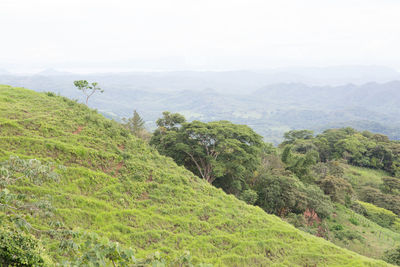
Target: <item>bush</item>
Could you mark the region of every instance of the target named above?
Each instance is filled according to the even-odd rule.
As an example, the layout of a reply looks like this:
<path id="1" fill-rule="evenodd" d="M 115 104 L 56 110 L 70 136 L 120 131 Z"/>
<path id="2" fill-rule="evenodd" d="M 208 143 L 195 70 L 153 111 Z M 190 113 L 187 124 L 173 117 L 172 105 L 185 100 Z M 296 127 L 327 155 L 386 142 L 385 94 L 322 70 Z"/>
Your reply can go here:
<path id="1" fill-rule="evenodd" d="M 389 263 L 397 265 L 400 265 L 400 246 L 396 247 L 398 248 L 391 249 L 386 251 L 383 259 Z"/>
<path id="2" fill-rule="evenodd" d="M 353 217 L 351 217 L 350 219 L 349 217 L 349 222 L 350 222 L 354 225 L 359 225 L 359 223 L 357 219 Z"/>
<path id="3" fill-rule="evenodd" d="M 343 225 L 339 224 L 336 224 L 332 226 L 331 229 L 333 231 L 340 231 L 344 229 Z"/>
<path id="4" fill-rule="evenodd" d="M 244 201 L 248 204 L 252 205 L 256 202 L 258 197 L 257 192 L 253 191 L 255 190 L 248 189 L 244 191 L 243 191 L 240 197 L 240 199 Z"/>
<path id="5" fill-rule="evenodd" d="M 345 204 L 347 198 L 351 197 L 354 193 L 353 189 L 350 183 L 349 183 L 344 179 L 339 177 L 331 176 L 326 176 L 317 182 L 320 187 L 324 192 L 326 195 L 330 196 L 331 200 L 335 202 L 338 202 L 342 204 Z"/>
<path id="6" fill-rule="evenodd" d="M 255 185 L 259 197 L 256 203 L 259 206 L 269 213 L 272 213 L 280 216 L 284 216 L 289 213 L 292 212 L 297 214 L 302 213 L 306 210 L 307 202 L 307 198 L 305 194 L 302 190 L 302 185 L 300 181 L 294 177 L 282 176 L 277 176 L 266 174 L 261 174 L 257 179 Z"/>
<path id="7" fill-rule="evenodd" d="M 44 266 L 44 261 L 40 253 L 39 247 L 37 241 L 32 237 L 18 233 L 0 230 L 0 266 Z"/>
<path id="8" fill-rule="evenodd" d="M 55 93 L 51 92 L 46 92 L 45 94 L 50 97 L 54 97 L 57 95 Z"/>
<path id="9" fill-rule="evenodd" d="M 361 242 L 365 241 L 364 240 L 364 239 L 361 235 L 354 231 L 348 230 L 342 231 L 344 230 L 339 230 L 341 231 L 335 231 L 334 234 L 337 239 L 344 241 L 351 240 L 349 241 L 358 240 Z"/>
<path id="10" fill-rule="evenodd" d="M 286 221 L 298 228 L 306 225 L 306 221 L 305 218 L 303 214 L 297 214 L 291 213 L 286 217 Z"/>
<path id="11" fill-rule="evenodd" d="M 315 211 L 321 219 L 326 218 L 328 218 L 333 211 L 333 207 L 331 202 L 328 196 L 326 196 L 318 186 L 313 185 L 309 185 L 303 189 L 307 197 L 307 208 Z"/>
<path id="12" fill-rule="evenodd" d="M 391 227 L 394 223 L 396 221 L 397 215 L 390 211 L 383 208 L 378 207 L 372 204 L 360 201 L 356 201 L 365 209 L 365 216 L 376 223 L 383 227 Z"/>
<path id="13" fill-rule="evenodd" d="M 400 216 L 400 196 L 398 195 L 391 195 L 382 193 L 381 191 L 375 188 L 366 186 L 362 190 L 360 195 L 360 199 L 366 202 L 371 203 L 379 207 L 384 208 L 391 211 L 399 216 Z"/>

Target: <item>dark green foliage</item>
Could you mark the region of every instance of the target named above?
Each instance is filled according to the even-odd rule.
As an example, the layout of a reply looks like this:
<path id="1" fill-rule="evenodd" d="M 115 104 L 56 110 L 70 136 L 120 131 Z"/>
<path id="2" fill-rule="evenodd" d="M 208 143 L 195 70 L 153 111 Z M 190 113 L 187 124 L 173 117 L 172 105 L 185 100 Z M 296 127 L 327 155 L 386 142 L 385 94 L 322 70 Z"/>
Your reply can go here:
<path id="1" fill-rule="evenodd" d="M 323 193 L 321 189 L 317 186 L 313 185 L 305 185 L 304 189 L 303 189 L 307 197 L 307 208 L 311 211 L 316 213 L 320 218 L 325 219 L 323 218 L 328 218 L 333 211 L 333 207 L 331 202 L 328 196 Z"/>
<path id="2" fill-rule="evenodd" d="M 400 196 L 398 195 L 390 195 L 382 193 L 380 190 L 372 187 L 364 187 L 362 190 L 360 195 L 360 199 L 366 202 L 371 203 L 379 207 L 381 207 L 391 211 L 400 216 Z"/>
<path id="3" fill-rule="evenodd" d="M 278 176 L 266 174 L 261 174 L 255 179 L 254 188 L 258 194 L 258 199 L 256 204 L 268 212 L 276 214 L 280 216 L 284 216 L 290 213 L 301 214 L 308 209 L 314 211 L 322 218 L 328 217 L 332 211 L 332 207 L 329 200 L 318 187 L 312 185 L 304 186 L 299 180 L 294 177 L 286 176 Z"/>
<path id="4" fill-rule="evenodd" d="M 313 131 L 307 130 L 291 130 L 291 131 L 284 133 L 284 140 L 283 144 L 293 144 L 295 141 L 300 140 L 305 140 L 312 139 L 313 137 Z"/>
<path id="5" fill-rule="evenodd" d="M 162 113 L 164 117 L 157 119 L 156 123 L 159 128 L 158 130 L 161 132 L 168 130 L 177 130 L 180 125 L 185 122 L 186 122 L 186 119 L 181 114 L 177 113 L 171 113 L 167 111 L 166 111 Z"/>
<path id="6" fill-rule="evenodd" d="M 391 249 L 385 252 L 384 259 L 386 261 L 389 263 L 393 264 L 398 265 L 400 266 L 400 246 L 397 247 L 392 249 Z"/>
<path id="7" fill-rule="evenodd" d="M 400 178 L 396 177 L 384 177 L 383 179 L 382 177 L 383 185 L 383 191 L 389 193 L 389 194 L 393 194 L 400 193 Z"/>
<path id="8" fill-rule="evenodd" d="M 255 171 L 259 164 L 260 160 L 259 156 L 261 151 L 262 143 L 261 136 L 258 135 L 248 127 L 243 125 L 236 125 L 226 121 L 221 121 L 205 123 L 198 121 L 194 121 L 190 123 L 186 123 L 184 118 L 178 114 L 172 114 L 165 112 L 163 117 L 157 121 L 158 127 L 149 143 L 156 147 L 160 153 L 170 156 L 179 164 L 183 164 L 185 167 L 210 183 L 215 182 L 227 192 L 234 193 L 241 190 L 241 183 Z"/>
<path id="9" fill-rule="evenodd" d="M 314 181 L 314 177 L 312 175 L 311 171 L 311 167 L 316 164 L 319 157 L 317 151 L 313 150 L 306 152 L 306 154 L 298 154 L 292 153 L 292 145 L 288 145 L 284 147 L 282 155 L 282 162 L 286 163 L 286 168 L 292 172 L 303 182 L 310 183 Z"/>
<path id="10" fill-rule="evenodd" d="M 258 192 L 258 201 L 255 203 L 269 213 L 276 214 L 280 216 L 284 216 L 289 213 L 294 213 L 298 214 L 305 211 L 307 204 L 306 195 L 302 191 L 300 182 L 295 178 L 288 176 L 283 176 L 265 175 L 261 174 L 257 179 L 254 185 L 255 190 Z"/>
<path id="11" fill-rule="evenodd" d="M 56 94 L 52 92 L 46 92 L 47 96 L 52 97 L 56 96 Z"/>
<path id="12" fill-rule="evenodd" d="M 339 224 L 336 224 L 332 226 L 331 229 L 331 230 L 336 231 L 340 231 L 344 229 L 343 225 Z"/>
<path id="13" fill-rule="evenodd" d="M 350 183 L 345 180 L 345 179 L 338 177 L 329 175 L 317 181 L 318 186 L 322 189 L 325 194 L 331 197 L 332 201 L 337 202 L 344 204 L 345 204 L 346 200 L 346 198 L 351 197 L 354 193 L 353 189 Z"/>
<path id="14" fill-rule="evenodd" d="M 241 193 L 240 198 L 241 199 L 247 203 L 253 205 L 257 201 L 258 197 L 258 195 L 256 191 L 250 189 L 246 189 L 248 190 L 245 190 Z"/>
<path id="15" fill-rule="evenodd" d="M 356 218 L 352 217 L 350 219 L 349 217 L 349 222 L 353 224 L 354 225 L 359 225 L 360 224 L 358 220 Z"/>
<path id="16" fill-rule="evenodd" d="M 5 230 L 0 230 L 0 266 L 44 266 L 44 261 L 41 255 L 41 251 L 38 244 L 38 241 L 31 236 L 21 233 L 13 232 Z"/>
<path id="17" fill-rule="evenodd" d="M 335 238 L 346 242 L 355 240 L 359 240 L 361 242 L 365 241 L 364 240 L 364 238 L 359 234 L 353 231 L 349 230 L 335 230 L 334 233 Z"/>
<path id="18" fill-rule="evenodd" d="M 378 134 L 372 134 L 368 132 L 361 133 L 351 128 L 343 128 L 341 129 L 333 129 L 324 131 L 322 134 L 316 136 L 313 142 L 318 149 L 321 161 L 325 161 L 344 158 L 349 163 L 356 166 L 368 167 L 385 170 L 395 176 L 399 172 L 400 160 L 400 144 L 397 142 L 391 141 L 385 136 Z"/>
<path id="19" fill-rule="evenodd" d="M 307 223 L 305 218 L 303 214 L 301 214 L 289 213 L 285 218 L 285 220 L 289 222 L 291 224 L 298 228 L 304 227 L 306 224 Z"/>

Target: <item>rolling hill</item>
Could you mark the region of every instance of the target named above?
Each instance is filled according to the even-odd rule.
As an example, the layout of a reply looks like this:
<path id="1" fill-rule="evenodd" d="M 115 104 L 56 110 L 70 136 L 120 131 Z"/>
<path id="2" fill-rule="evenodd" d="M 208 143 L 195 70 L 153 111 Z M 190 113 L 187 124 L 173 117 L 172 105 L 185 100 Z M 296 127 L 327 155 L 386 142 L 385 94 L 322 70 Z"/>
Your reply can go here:
<path id="1" fill-rule="evenodd" d="M 108 120 L 94 110 L 67 98 L 50 93 L 38 93 L 26 89 L 0 85 L 0 161 L 5 161 L 12 156 L 38 159 L 43 162 L 51 162 L 64 165 L 65 169 L 59 171 L 60 181 L 47 181 L 39 185 L 33 183 L 28 179 L 22 179 L 9 187 L 11 191 L 24 194 L 28 202 L 34 199 L 51 202 L 54 209 L 52 218 L 40 215 L 23 214 L 36 230 L 50 229 L 55 219 L 63 223 L 67 229 L 79 229 L 95 233 L 134 249 L 139 258 L 158 251 L 168 259 L 174 259 L 186 251 L 190 251 L 194 263 L 210 263 L 216 266 L 390 266 L 384 262 L 371 259 L 339 247 L 325 240 L 300 231 L 277 217 L 266 213 L 260 208 L 248 205 L 201 180 L 185 169 L 176 165 L 172 159 L 161 156 L 144 142 L 133 137 L 116 122 Z M 73 255 L 57 253 L 58 242 L 49 236 L 32 231 L 44 248 L 43 252 L 52 264 L 68 259 Z"/>

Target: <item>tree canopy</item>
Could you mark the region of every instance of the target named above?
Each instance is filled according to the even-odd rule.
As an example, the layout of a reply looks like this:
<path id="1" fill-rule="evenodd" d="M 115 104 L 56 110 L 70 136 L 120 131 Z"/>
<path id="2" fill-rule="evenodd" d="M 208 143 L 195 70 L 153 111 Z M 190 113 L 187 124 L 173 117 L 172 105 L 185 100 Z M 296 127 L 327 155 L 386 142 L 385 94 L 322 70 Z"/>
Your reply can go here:
<path id="1" fill-rule="evenodd" d="M 208 122 L 208 123 L 197 121 L 187 122 L 182 115 L 165 112 L 163 117 L 157 121 L 158 128 L 155 132 L 150 143 L 156 146 L 161 153 L 172 157 L 178 162 L 210 183 L 212 183 L 217 179 L 227 179 L 236 180 L 244 179 L 256 169 L 260 161 L 260 153 L 262 145 L 262 138 L 247 126 L 243 125 L 237 125 L 227 121 Z"/>

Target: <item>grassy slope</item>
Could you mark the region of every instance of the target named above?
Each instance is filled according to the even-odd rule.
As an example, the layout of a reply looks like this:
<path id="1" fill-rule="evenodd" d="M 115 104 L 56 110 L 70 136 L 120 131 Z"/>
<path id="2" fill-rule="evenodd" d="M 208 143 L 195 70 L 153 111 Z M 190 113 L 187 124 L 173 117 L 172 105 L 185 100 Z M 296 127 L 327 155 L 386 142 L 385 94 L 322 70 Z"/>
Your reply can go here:
<path id="1" fill-rule="evenodd" d="M 197 261 L 233 266 L 263 266 L 267 265 L 310 266 L 386 266 L 384 262 L 367 258 L 300 231 L 276 217 L 267 214 L 257 207 L 250 206 L 205 183 L 183 168 L 177 167 L 172 160 L 161 156 L 144 143 L 128 135 L 115 123 L 111 122 L 84 106 L 63 98 L 39 94 L 25 89 L 0 86 L 0 159 L 5 160 L 11 155 L 53 161 L 64 164 L 68 168 L 60 183 L 47 183 L 40 186 L 31 185 L 26 181 L 12 189 L 31 196 L 50 199 L 57 209 L 56 216 L 71 228 L 86 228 L 136 249 L 139 257 L 155 251 L 171 256 L 177 255 L 188 249 Z M 31 223 L 38 228 L 44 229 L 49 226 L 46 218 L 30 218 Z M 44 245 L 53 257 L 58 257 L 52 241 L 43 239 Z"/>
<path id="2" fill-rule="evenodd" d="M 330 240 L 340 246 L 356 252 L 363 255 L 374 258 L 381 258 L 386 250 L 394 247 L 400 243 L 400 234 L 377 224 L 363 216 L 341 205 L 336 204 L 335 215 L 326 221 L 331 232 Z M 341 225 L 344 229 L 338 231 L 334 230 L 336 225 Z M 350 237 L 346 237 L 346 231 L 351 233 Z"/>
<path id="3" fill-rule="evenodd" d="M 382 178 L 386 176 L 390 176 L 386 171 L 380 170 L 365 168 L 348 165 L 342 165 L 344 166 L 345 174 L 345 178 L 352 184 L 356 191 L 362 186 L 366 186 L 367 185 L 372 186 L 378 188 L 382 183 Z"/>
<path id="4" fill-rule="evenodd" d="M 335 211 L 336 215 L 327 220 L 330 229 L 331 228 L 339 224 L 343 226 L 344 231 L 348 230 L 362 238 L 351 240 L 345 239 L 341 240 L 332 235 L 332 241 L 336 244 L 366 256 L 376 258 L 381 258 L 386 250 L 400 244 L 400 233 L 394 231 L 390 229 L 381 226 L 345 207 L 341 205 L 338 205 Z M 344 176 L 352 185 L 356 192 L 363 186 L 369 185 L 378 188 L 381 183 L 382 185 L 382 177 L 391 176 L 382 170 L 370 169 L 343 164 L 345 172 Z M 359 223 L 356 225 L 350 221 L 352 220 Z"/>

